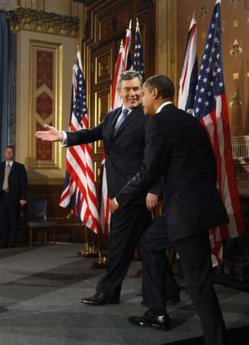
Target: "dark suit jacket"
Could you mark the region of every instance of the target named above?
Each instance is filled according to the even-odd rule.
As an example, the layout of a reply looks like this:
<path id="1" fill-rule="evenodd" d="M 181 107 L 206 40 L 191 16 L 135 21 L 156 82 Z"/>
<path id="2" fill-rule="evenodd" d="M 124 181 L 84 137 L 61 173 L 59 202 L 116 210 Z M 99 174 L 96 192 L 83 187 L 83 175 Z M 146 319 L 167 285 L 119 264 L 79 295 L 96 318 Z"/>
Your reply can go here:
<path id="1" fill-rule="evenodd" d="M 27 180 L 27 175 L 26 170 L 23 164 L 14 161 L 12 166 L 11 169 L 9 177 L 9 187 L 8 196 L 14 201 L 12 202 L 19 203 L 20 199 L 26 200 L 27 198 L 28 191 Z M 6 163 L 5 161 L 0 163 L 0 196 L 3 192 L 2 188 L 4 180 L 5 168 Z"/>
<path id="2" fill-rule="evenodd" d="M 139 106 L 130 113 L 126 121 L 121 126 L 114 137 L 114 129 L 117 119 L 121 112 L 121 108 L 118 108 L 110 112 L 106 115 L 103 123 L 92 129 L 73 132 L 67 132 L 67 142 L 68 146 L 77 145 L 92 142 L 103 139 L 106 157 L 106 166 L 108 190 L 109 197 L 113 198 L 140 168 L 144 156 L 145 138 L 145 125 L 147 118 L 145 117 L 141 106 Z M 144 195 L 133 202 L 138 203 L 144 202 Z M 157 186 L 150 191 L 157 194 Z"/>
<path id="3" fill-rule="evenodd" d="M 155 115 L 147 121 L 145 157 L 139 173 L 137 173 L 129 183 L 117 194 L 116 198 L 120 206 L 127 205 L 142 192 L 148 190 L 161 174 L 164 181 L 164 193 L 166 220 L 166 225 L 170 240 L 175 240 L 193 235 L 202 231 L 206 231 L 214 226 L 227 223 L 228 219 L 224 205 L 216 186 L 216 167 L 215 158 L 207 132 L 201 125 L 198 120 L 185 112 L 176 108 L 173 104 L 165 106 L 160 113 Z"/>

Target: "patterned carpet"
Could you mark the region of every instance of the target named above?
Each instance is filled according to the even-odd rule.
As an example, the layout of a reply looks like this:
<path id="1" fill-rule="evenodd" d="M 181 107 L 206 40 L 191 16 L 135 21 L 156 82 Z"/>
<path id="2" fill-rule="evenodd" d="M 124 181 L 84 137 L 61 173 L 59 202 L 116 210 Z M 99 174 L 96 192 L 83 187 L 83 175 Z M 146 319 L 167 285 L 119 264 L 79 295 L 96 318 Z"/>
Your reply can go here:
<path id="1" fill-rule="evenodd" d="M 173 328 L 169 333 L 152 329 L 141 329 L 130 324 L 127 319 L 129 315 L 141 315 L 146 309 L 140 304 L 142 298 L 138 296 L 141 289 L 141 280 L 137 278 L 130 278 L 140 267 L 140 262 L 133 262 L 123 286 L 121 305 L 117 305 L 97 307 L 86 306 L 79 303 L 80 297 L 93 295 L 96 282 L 104 270 L 92 268 L 93 260 L 79 257 L 77 253 L 82 246 L 78 243 L 37 247 L 32 248 L 0 249 L 0 345 L 134 345 L 160 345 L 165 344 L 190 345 L 202 345 L 200 324 L 186 290 L 181 291 L 181 304 L 170 306 L 168 310 L 172 320 Z M 249 305 L 249 297 L 248 293 L 217 285 L 217 290 L 227 326 L 231 329 L 231 339 L 236 339 L 236 345 L 248 345 Z M 248 342 L 239 340 L 239 335 Z"/>

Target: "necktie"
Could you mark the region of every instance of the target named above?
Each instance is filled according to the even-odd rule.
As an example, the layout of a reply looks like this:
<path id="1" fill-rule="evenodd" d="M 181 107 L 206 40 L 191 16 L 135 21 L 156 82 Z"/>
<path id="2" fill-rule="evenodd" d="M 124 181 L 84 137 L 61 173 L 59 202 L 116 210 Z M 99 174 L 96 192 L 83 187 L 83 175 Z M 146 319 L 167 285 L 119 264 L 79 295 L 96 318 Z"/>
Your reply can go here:
<path id="1" fill-rule="evenodd" d="M 9 187 L 8 181 L 9 179 L 10 169 L 11 167 L 9 163 L 6 166 L 5 171 L 4 180 L 2 189 L 5 191 L 8 191 Z"/>
<path id="2" fill-rule="evenodd" d="M 118 130 L 125 121 L 127 119 L 129 111 L 127 108 L 124 108 L 122 111 L 122 112 L 119 117 L 115 126 L 114 134 L 116 134 Z"/>

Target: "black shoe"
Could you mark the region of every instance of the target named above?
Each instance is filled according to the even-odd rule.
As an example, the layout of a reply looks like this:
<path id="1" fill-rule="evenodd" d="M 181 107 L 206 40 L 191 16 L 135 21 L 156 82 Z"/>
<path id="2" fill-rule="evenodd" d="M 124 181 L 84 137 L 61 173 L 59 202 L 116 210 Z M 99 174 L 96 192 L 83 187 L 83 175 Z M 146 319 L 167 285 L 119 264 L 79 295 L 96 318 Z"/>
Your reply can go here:
<path id="1" fill-rule="evenodd" d="M 0 248 L 5 249 L 3 248 L 8 248 L 8 244 L 6 243 L 2 243 L 1 245 L 0 243 Z"/>
<path id="2" fill-rule="evenodd" d="M 170 329 L 170 320 L 168 315 L 166 314 L 158 316 L 152 314 L 151 310 L 148 310 L 144 315 L 140 317 L 138 316 L 133 316 L 129 317 L 129 321 L 137 326 L 142 327 L 152 327 L 166 331 Z"/>
<path id="3" fill-rule="evenodd" d="M 103 305 L 112 304 L 116 304 L 120 303 L 120 302 L 119 298 L 112 298 L 105 296 L 101 291 L 100 293 L 96 293 L 94 296 L 86 298 L 82 298 L 80 302 L 85 304 L 92 305 Z"/>

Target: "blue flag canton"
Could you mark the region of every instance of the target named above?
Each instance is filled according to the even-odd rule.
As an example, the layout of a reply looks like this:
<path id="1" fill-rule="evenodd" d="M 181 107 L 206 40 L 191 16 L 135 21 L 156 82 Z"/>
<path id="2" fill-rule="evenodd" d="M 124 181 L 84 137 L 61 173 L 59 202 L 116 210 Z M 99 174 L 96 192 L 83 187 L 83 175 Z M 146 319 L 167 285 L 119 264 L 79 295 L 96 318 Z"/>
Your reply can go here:
<path id="1" fill-rule="evenodd" d="M 215 109 L 216 103 L 215 97 L 225 93 L 224 85 L 223 68 L 222 62 L 221 39 L 221 27 L 220 4 L 218 3 L 215 7 L 212 17 L 202 60 L 196 91 L 194 107 L 194 113 L 197 118 L 200 118 L 208 114 Z"/>
<path id="2" fill-rule="evenodd" d="M 141 38 L 140 31 L 138 30 L 136 30 L 135 35 L 135 40 L 134 59 L 134 70 L 136 70 L 142 77 L 144 81 L 144 69 L 143 58 L 143 54 L 141 42 Z"/>
<path id="3" fill-rule="evenodd" d="M 82 126 L 82 122 L 83 116 L 87 115 L 86 96 L 86 85 L 83 73 L 78 63 L 77 64 L 77 69 L 75 74 L 76 82 L 75 89 L 73 106 L 73 110 L 74 114 L 77 119 L 78 123 Z"/>

